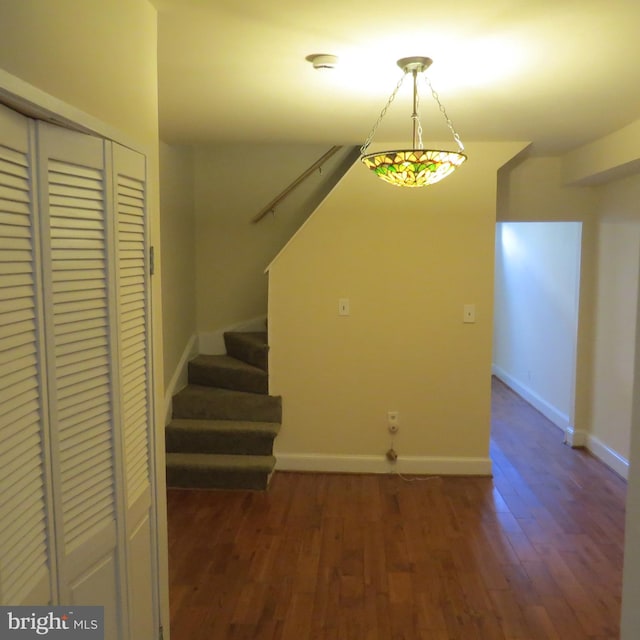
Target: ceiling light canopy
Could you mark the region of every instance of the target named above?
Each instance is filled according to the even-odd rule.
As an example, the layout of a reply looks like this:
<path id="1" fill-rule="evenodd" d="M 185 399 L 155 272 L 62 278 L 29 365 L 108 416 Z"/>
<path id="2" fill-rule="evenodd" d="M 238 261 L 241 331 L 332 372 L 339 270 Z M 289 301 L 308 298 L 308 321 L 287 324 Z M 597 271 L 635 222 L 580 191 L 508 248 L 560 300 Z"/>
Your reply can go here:
<path id="1" fill-rule="evenodd" d="M 433 88 L 428 78 L 424 75 L 433 97 L 442 113 L 458 147 L 458 151 L 425 149 L 422 140 L 422 126 L 419 114 L 418 74 L 423 74 L 433 62 L 429 57 L 407 57 L 397 61 L 398 66 L 403 70 L 403 75 L 388 100 L 366 141 L 361 148 L 361 161 L 381 179 L 396 186 L 407 187 L 421 187 L 436 183 L 445 178 L 463 164 L 467 157 L 463 152 L 464 146 L 436 92 Z M 365 154 L 381 122 L 408 74 L 413 76 L 413 109 L 411 117 L 413 125 L 412 148 L 377 152 Z"/>

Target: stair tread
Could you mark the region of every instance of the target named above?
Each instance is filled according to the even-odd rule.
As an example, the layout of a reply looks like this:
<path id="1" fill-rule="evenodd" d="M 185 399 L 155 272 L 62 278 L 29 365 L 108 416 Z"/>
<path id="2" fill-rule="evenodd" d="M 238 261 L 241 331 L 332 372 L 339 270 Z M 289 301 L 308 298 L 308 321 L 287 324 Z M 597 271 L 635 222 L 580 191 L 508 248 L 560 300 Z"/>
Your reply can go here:
<path id="1" fill-rule="evenodd" d="M 186 387 L 176 394 L 177 395 L 183 394 L 187 395 L 191 393 L 196 394 L 203 393 L 212 396 L 225 396 L 230 397 L 245 398 L 249 399 L 253 398 L 257 401 L 263 401 L 267 398 L 280 398 L 280 396 L 267 395 L 253 392 L 243 391 L 218 387 L 213 387 L 204 385 L 192 384 L 188 384 Z"/>
<path id="2" fill-rule="evenodd" d="M 166 426 L 169 428 L 198 431 L 202 430 L 220 432 L 229 431 L 238 432 L 265 433 L 270 434 L 279 432 L 280 424 L 276 422 L 229 420 L 213 420 L 201 419 L 175 418 Z"/>
<path id="3" fill-rule="evenodd" d="M 280 396 L 273 396 L 263 393 L 235 390 L 209 386 L 195 385 L 189 385 L 173 397 L 173 418 L 220 420 L 232 420 L 266 422 L 281 422 L 282 408 L 282 400 Z"/>
<path id="4" fill-rule="evenodd" d="M 195 468 L 200 468 L 242 470 L 258 470 L 271 471 L 275 463 L 275 457 L 263 455 L 233 455 L 227 454 L 193 453 L 170 452 L 166 454 L 166 460 L 167 466 L 189 466 Z"/>

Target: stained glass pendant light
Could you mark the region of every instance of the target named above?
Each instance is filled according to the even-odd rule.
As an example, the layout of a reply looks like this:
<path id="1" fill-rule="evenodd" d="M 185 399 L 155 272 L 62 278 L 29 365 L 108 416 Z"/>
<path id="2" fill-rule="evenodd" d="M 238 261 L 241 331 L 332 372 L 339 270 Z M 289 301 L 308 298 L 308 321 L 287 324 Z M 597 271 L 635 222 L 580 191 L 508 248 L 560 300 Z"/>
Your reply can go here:
<path id="1" fill-rule="evenodd" d="M 391 95 L 361 150 L 361 161 L 379 177 L 390 184 L 403 187 L 420 187 L 433 184 L 445 178 L 463 164 L 467 157 L 463 152 L 464 148 L 462 142 L 430 82 L 425 76 L 433 97 L 442 113 L 458 147 L 458 151 L 425 149 L 422 140 L 422 127 L 419 115 L 418 75 L 424 72 L 433 63 L 429 57 L 407 57 L 397 61 L 398 66 L 403 70 L 403 75 Z M 389 107 L 395 98 L 405 78 L 410 73 L 413 79 L 413 111 L 411 117 L 413 124 L 412 149 L 405 149 L 384 151 L 365 154 L 376 132 Z"/>

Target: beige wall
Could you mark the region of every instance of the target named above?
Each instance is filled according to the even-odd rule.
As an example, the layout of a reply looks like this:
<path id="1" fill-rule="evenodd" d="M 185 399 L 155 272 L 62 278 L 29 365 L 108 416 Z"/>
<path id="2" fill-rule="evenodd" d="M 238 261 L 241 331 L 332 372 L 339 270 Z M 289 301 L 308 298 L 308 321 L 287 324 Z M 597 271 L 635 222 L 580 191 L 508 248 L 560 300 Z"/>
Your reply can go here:
<path id="1" fill-rule="evenodd" d="M 468 146 L 469 163 L 442 183 L 423 190 L 399 189 L 379 181 L 358 162 L 271 265 L 269 285 L 270 392 L 284 396 L 284 423 L 276 444 L 279 467 L 385 471 L 384 453 L 391 442 L 386 428 L 387 410 L 400 411 L 400 431 L 394 443 L 399 455 L 398 469 L 432 472 L 488 472 L 494 237 L 497 169 L 524 146 L 518 143 L 481 143 Z M 477 323 L 463 324 L 463 304 L 476 304 Z M 350 298 L 351 316 L 338 317 L 338 298 Z"/>
<path id="2" fill-rule="evenodd" d="M 599 188 L 601 199 L 598 215 L 597 266 L 594 369 L 590 434 L 602 444 L 628 460 L 629 454 L 633 387 L 637 296 L 640 265 L 640 175 L 616 181 Z"/>
<path id="3" fill-rule="evenodd" d="M 640 138 L 640 119 L 621 129 L 574 150 L 564 156 L 562 164 L 563 180 L 568 183 L 591 183 L 606 182 L 640 172 L 640 158 L 638 158 L 638 147 L 637 143 Z"/>
<path id="4" fill-rule="evenodd" d="M 18 80 L 21 94 L 70 119 L 80 118 L 87 125 L 98 123 L 102 130 L 116 133 L 118 141 L 132 144 L 148 156 L 148 196 L 151 243 L 160 247 L 159 217 L 157 59 L 157 13 L 148 0 L 111 0 L 107 2 L 96 0 L 57 0 L 50 2 L 39 0 L 20 0 L 15 2 L 3 1 L 0 5 L 0 68 L 12 76 L 9 89 L 15 93 L 14 77 Z M 157 439 L 157 466 L 164 469 L 164 454 L 162 386 L 163 382 L 161 276 L 161 259 L 152 282 L 152 318 L 153 334 L 156 424 L 163 434 Z M 160 555 L 162 613 L 164 627 L 168 630 L 168 600 L 166 554 L 163 550 Z M 166 520 L 163 473 L 159 473 L 158 484 L 161 549 L 166 550 Z M 0 83 L 9 81 L 6 75 L 0 75 Z"/>
<path id="5" fill-rule="evenodd" d="M 181 362 L 190 343 L 196 333 L 196 297 L 195 246 L 196 238 L 194 204 L 193 154 L 190 148 L 173 147 L 166 144 L 160 144 L 160 189 L 163 273 L 162 284 L 162 301 L 164 336 L 164 388 L 166 394 L 174 376 L 179 387 L 187 381 L 181 378 Z"/>
<path id="6" fill-rule="evenodd" d="M 638 541 L 640 537 L 640 374 L 640 350 L 636 347 L 635 356 L 635 373 L 633 387 L 633 403 L 630 454 L 631 463 L 629 473 L 626 512 L 622 611 L 621 640 L 635 640 L 640 628 L 640 608 L 638 604 L 640 593 L 640 554 L 638 550 Z M 640 304 L 636 311 L 638 322 L 636 326 L 636 346 L 640 339 Z"/>
<path id="7" fill-rule="evenodd" d="M 5 70 L 42 90 L 148 144 L 158 147 L 157 86 L 157 19 L 155 9 L 145 0 L 56 0 L 52 2 L 37 0 L 3 0 L 0 6 L 0 63 Z"/>
<path id="8" fill-rule="evenodd" d="M 500 171 L 500 193 L 497 217 L 499 221 L 583 221 L 594 212 L 597 202 L 592 188 L 568 186 L 563 182 L 563 158 L 547 157 L 525 157 L 522 161 Z"/>
<path id="9" fill-rule="evenodd" d="M 195 180 L 197 300 L 197 326 L 200 334 L 214 332 L 267 314 L 267 277 L 264 272 L 268 264 L 318 203 L 335 173 L 339 173 L 348 149 L 343 150 L 326 164 L 322 173 L 316 172 L 271 214 L 257 224 L 251 224 L 251 219 L 296 178 L 326 152 L 329 148 L 316 145 L 253 144 L 248 145 L 219 145 L 195 148 Z M 247 156 L 250 147 L 251 159 Z"/>

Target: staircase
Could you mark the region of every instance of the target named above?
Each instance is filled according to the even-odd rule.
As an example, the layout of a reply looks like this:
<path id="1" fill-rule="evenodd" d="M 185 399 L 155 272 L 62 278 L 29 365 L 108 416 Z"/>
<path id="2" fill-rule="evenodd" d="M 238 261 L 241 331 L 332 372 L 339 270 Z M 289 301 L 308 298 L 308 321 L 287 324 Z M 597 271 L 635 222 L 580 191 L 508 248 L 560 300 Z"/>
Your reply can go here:
<path id="1" fill-rule="evenodd" d="M 265 490 L 276 462 L 272 454 L 273 442 L 281 423 L 281 398 L 268 395 L 268 349 L 266 332 L 227 332 L 224 336 L 227 355 L 199 355 L 188 364 L 189 385 L 173 397 L 173 419 L 166 429 L 166 445 L 167 485 L 173 487 Z"/>

